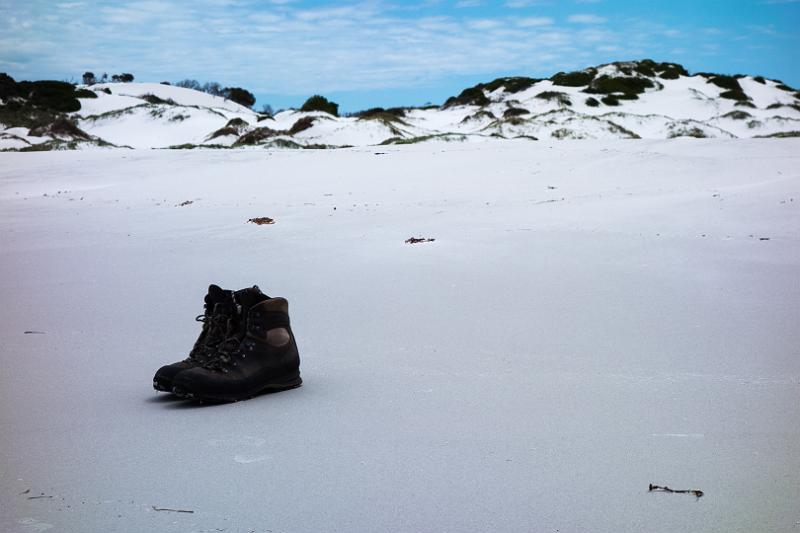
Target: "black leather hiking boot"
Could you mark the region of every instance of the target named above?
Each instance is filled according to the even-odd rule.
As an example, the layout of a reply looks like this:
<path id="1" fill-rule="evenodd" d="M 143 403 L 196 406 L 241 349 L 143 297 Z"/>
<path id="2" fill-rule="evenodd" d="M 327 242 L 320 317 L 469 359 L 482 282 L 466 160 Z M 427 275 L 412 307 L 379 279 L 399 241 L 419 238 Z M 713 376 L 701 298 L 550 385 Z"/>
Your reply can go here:
<path id="1" fill-rule="evenodd" d="M 175 377 L 173 392 L 177 395 L 212 402 L 232 402 L 251 398 L 262 393 L 280 391 L 299 387 L 302 382 L 299 370 L 299 356 L 294 336 L 290 326 L 287 300 L 283 298 L 272 298 L 262 293 L 257 287 L 234 292 L 234 299 L 240 307 L 239 314 L 229 321 L 228 336 L 219 347 L 216 356 L 201 366 L 184 371 Z"/>
<path id="2" fill-rule="evenodd" d="M 233 300 L 233 292 L 229 290 L 224 290 L 212 283 L 209 287 L 205 300 L 205 311 L 203 315 L 196 316 L 196 320 L 203 323 L 201 332 L 187 358 L 182 361 L 161 367 L 155 374 L 153 380 L 153 387 L 158 391 L 172 392 L 173 387 L 173 381 L 177 374 L 188 369 L 204 364 L 216 355 L 218 346 L 225 338 L 228 320 L 235 314 L 236 306 Z"/>

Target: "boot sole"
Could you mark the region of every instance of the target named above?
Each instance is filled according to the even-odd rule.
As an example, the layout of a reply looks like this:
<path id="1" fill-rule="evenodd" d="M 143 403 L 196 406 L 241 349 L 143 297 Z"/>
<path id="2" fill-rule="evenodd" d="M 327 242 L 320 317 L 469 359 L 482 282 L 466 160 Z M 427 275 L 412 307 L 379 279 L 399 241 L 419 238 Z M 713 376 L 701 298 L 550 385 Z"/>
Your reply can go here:
<path id="1" fill-rule="evenodd" d="M 228 403 L 241 401 L 250 399 L 263 394 L 278 392 L 297 388 L 302 385 L 302 380 L 299 375 L 289 380 L 277 383 L 271 383 L 254 392 L 246 392 L 238 394 L 224 394 L 220 395 L 206 394 L 198 394 L 175 387 L 172 389 L 172 393 L 182 398 L 198 400 L 202 402 L 219 403 Z"/>
<path id="2" fill-rule="evenodd" d="M 156 391 L 165 392 L 172 392 L 172 388 L 171 383 L 169 386 L 163 384 L 157 380 L 153 380 L 153 387 Z"/>

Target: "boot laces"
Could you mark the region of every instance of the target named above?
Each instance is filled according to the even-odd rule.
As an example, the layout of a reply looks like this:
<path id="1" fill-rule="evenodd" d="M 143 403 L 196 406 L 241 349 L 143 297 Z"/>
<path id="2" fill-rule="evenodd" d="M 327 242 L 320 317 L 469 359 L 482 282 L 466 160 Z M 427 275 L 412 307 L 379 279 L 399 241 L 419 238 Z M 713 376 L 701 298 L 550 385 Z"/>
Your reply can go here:
<path id="1" fill-rule="evenodd" d="M 196 317 L 195 320 L 204 324 L 203 327 L 208 329 L 203 342 L 197 342 L 194 347 L 189 356 L 190 361 L 200 354 L 206 354 L 213 351 L 225 338 L 226 327 L 228 316 L 221 314 L 207 315 L 203 314 Z"/>
<path id="2" fill-rule="evenodd" d="M 224 340 L 218 345 L 216 353 L 202 366 L 207 369 L 221 371 L 227 373 L 228 371 L 227 367 L 231 364 L 233 358 L 240 353 L 241 334 L 236 319 L 229 319 L 227 322 L 227 329 Z"/>

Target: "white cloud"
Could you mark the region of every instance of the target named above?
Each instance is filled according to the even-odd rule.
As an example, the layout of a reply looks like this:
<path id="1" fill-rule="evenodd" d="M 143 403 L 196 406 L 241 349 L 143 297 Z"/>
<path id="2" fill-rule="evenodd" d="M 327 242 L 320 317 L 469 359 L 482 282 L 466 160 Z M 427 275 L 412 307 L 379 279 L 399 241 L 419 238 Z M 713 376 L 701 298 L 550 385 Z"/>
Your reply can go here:
<path id="1" fill-rule="evenodd" d="M 505 5 L 510 8 L 517 9 L 528 7 L 536 4 L 541 2 L 534 0 L 508 0 Z"/>
<path id="2" fill-rule="evenodd" d="M 522 27 L 526 27 L 543 26 L 550 25 L 554 23 L 553 19 L 549 17 L 528 17 L 516 20 L 516 24 Z"/>
<path id="3" fill-rule="evenodd" d="M 503 24 L 502 22 L 496 19 L 480 19 L 470 21 L 466 24 L 471 28 L 482 30 L 487 30 L 501 27 Z"/>
<path id="4" fill-rule="evenodd" d="M 572 23 L 585 24 L 604 24 L 607 20 L 606 18 L 591 14 L 573 14 L 568 17 L 568 21 Z"/>

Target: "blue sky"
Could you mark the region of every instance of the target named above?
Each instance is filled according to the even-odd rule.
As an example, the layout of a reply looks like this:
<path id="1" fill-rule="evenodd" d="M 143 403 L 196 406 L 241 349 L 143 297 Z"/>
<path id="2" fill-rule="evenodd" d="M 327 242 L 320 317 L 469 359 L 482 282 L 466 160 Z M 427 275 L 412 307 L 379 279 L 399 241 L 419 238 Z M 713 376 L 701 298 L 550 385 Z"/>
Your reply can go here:
<path id="1" fill-rule="evenodd" d="M 321 93 L 340 103 L 345 112 L 371 107 L 439 103 L 466 87 L 504 75 L 547 77 L 561 70 L 573 70 L 611 61 L 644 58 L 681 63 L 691 71 L 760 74 L 800 87 L 800 0 L 621 1 L 605 0 L 503 0 L 330 1 L 314 0 L 192 0 L 91 1 L 77 0 L 0 0 L 0 69 L 17 79 L 79 79 L 83 72 L 133 73 L 138 81 L 174 81 L 190 78 L 246 88 L 258 96 L 257 108 L 266 102 L 277 108 L 300 105 L 310 94 Z"/>

